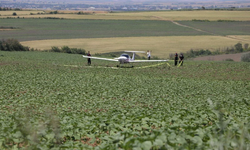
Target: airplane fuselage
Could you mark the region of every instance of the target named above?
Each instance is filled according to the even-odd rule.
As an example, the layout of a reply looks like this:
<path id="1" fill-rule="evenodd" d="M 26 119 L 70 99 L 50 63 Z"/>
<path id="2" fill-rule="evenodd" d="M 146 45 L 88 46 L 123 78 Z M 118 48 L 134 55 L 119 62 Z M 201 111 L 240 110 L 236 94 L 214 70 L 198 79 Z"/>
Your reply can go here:
<path id="1" fill-rule="evenodd" d="M 129 55 L 127 54 L 122 54 L 121 56 L 117 58 L 120 63 L 120 64 L 129 63 L 131 59 Z"/>

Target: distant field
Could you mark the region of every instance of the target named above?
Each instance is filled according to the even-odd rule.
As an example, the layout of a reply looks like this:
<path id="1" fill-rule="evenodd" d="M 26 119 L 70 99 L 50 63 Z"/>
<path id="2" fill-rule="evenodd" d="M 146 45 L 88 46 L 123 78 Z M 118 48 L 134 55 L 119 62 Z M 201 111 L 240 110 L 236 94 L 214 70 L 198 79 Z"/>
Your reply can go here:
<path id="1" fill-rule="evenodd" d="M 240 39 L 248 40 L 250 45 L 250 36 L 246 35 L 231 35 L 233 36 L 228 36 L 230 37 Z"/>
<path id="2" fill-rule="evenodd" d="M 7 27 L 11 27 L 18 28 L 21 30 L 5 31 L 1 31 L 0 37 L 1 39 L 14 38 L 18 39 L 20 41 L 43 40 L 48 39 L 63 39 L 86 38 L 99 38 L 122 37 L 136 37 L 159 36 L 188 36 L 211 35 L 250 35 L 250 21 L 238 22 L 207 22 L 185 21 L 177 21 L 181 24 L 187 25 L 191 27 L 200 29 L 207 32 L 201 32 L 194 29 L 181 26 L 175 24 L 169 21 L 136 20 L 88 20 L 46 19 L 1 19 L 0 26 Z"/>
<path id="3" fill-rule="evenodd" d="M 249 15 L 249 11 L 165 11 L 161 12 L 144 12 L 124 13 L 113 13 L 107 14 L 108 16 L 121 17 L 126 16 L 135 17 L 140 17 L 150 19 L 148 18 L 153 19 L 159 17 L 163 20 L 191 20 L 195 19 L 204 20 L 220 20 L 218 19 L 227 20 L 250 20 Z"/>
<path id="4" fill-rule="evenodd" d="M 178 21 L 179 24 L 187 25 L 191 27 L 191 28 L 175 24 L 170 21 L 135 20 L 83 20 L 51 19 L 1 19 L 1 26 L 19 28 L 16 30 L 0 31 L 0 39 L 16 38 L 23 44 L 32 48 L 43 49 L 49 49 L 53 46 L 67 46 L 86 49 L 92 51 L 92 53 L 98 53 L 118 51 L 129 50 L 152 50 L 155 56 L 164 57 L 168 56 L 169 53 L 178 52 L 184 52 L 193 49 L 208 49 L 212 50 L 232 46 L 241 41 L 243 43 L 250 43 L 249 22 L 208 22 Z M 196 29 L 202 29 L 202 32 Z"/>
<path id="5" fill-rule="evenodd" d="M 180 23 L 185 25 L 200 29 L 205 31 L 219 35 L 249 35 L 250 31 L 250 21 L 240 22 L 220 22 L 208 22 L 190 21 L 180 21 Z M 250 11 L 249 14 L 250 16 Z"/>
<path id="6" fill-rule="evenodd" d="M 235 45 L 239 41 L 232 39 L 228 38 L 219 36 L 174 36 L 158 37 L 152 36 L 154 37 L 128 37 L 106 38 L 101 38 L 79 39 L 69 39 L 43 40 L 33 41 L 21 42 L 23 45 L 35 48 L 44 50 L 45 49 L 49 49 L 53 46 L 59 46 L 57 47 L 66 46 L 77 48 L 83 48 L 88 51 L 91 51 L 92 54 L 97 53 L 116 52 L 129 50 L 144 51 L 151 50 L 153 56 L 157 56 L 161 58 L 168 58 L 170 53 L 181 52 L 185 52 L 191 49 L 206 49 L 215 50 L 215 49 L 227 47 Z"/>
<path id="7" fill-rule="evenodd" d="M 133 37 L 156 36 L 181 36 L 204 35 L 209 35 L 204 33 L 191 29 L 178 26 L 169 21 L 133 20 L 79 20 L 41 19 L 0 19 L 0 26 L 21 28 L 20 30 L 6 31 L 2 31 L 0 34 L 0 39 L 16 38 L 20 41 L 42 40 L 47 39 L 64 39 L 87 38 L 97 38 L 120 37 Z"/>
<path id="8" fill-rule="evenodd" d="M 116 13 L 102 12 L 100 13 L 96 12 L 96 13 L 92 15 L 88 15 L 66 14 L 58 14 L 36 15 L 27 15 L 27 13 L 23 14 L 17 12 L 18 16 L 22 18 L 22 17 L 29 18 L 40 18 L 53 17 L 69 19 L 102 19 L 123 20 L 173 20 L 177 21 L 182 20 L 191 20 L 195 19 L 202 20 L 212 20 L 210 21 L 219 20 L 231 20 L 246 21 L 250 21 L 249 15 L 249 11 L 215 11 L 209 10 L 211 11 L 165 11 L 143 12 L 122 12 Z M 12 14 L 13 12 L 9 11 L 9 16 L 13 17 Z M 7 17 L 2 15 L 0 18 L 5 18 Z M 2 13 L 1 11 L 0 14 Z M 62 12 L 65 13 L 67 12 Z"/>

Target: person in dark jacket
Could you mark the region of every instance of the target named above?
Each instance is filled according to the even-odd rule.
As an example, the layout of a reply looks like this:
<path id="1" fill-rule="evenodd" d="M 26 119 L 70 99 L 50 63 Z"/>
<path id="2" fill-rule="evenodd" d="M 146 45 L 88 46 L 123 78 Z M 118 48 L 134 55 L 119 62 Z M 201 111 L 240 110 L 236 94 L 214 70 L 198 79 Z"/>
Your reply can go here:
<path id="1" fill-rule="evenodd" d="M 177 66 L 178 62 L 178 54 L 176 52 L 175 57 L 174 61 L 175 59 L 175 66 Z"/>
<path id="2" fill-rule="evenodd" d="M 181 67 L 183 65 L 184 61 L 184 55 L 181 53 L 179 57 L 179 63 L 181 63 Z"/>
<path id="3" fill-rule="evenodd" d="M 92 59 L 88 58 L 88 65 L 91 65 L 91 60 Z M 91 56 L 90 52 L 89 50 L 87 56 Z"/>

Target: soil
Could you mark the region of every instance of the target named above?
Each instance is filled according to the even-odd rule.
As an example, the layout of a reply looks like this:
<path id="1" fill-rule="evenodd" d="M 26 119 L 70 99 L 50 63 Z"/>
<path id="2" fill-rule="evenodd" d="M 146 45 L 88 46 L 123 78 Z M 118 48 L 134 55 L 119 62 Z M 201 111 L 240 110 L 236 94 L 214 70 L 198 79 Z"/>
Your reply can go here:
<path id="1" fill-rule="evenodd" d="M 213 61 L 225 61 L 227 59 L 231 59 L 235 61 L 235 62 L 239 62 L 241 61 L 241 57 L 243 54 L 250 53 L 248 52 L 244 53 L 230 54 L 215 55 L 213 56 L 206 56 L 194 58 L 193 60 L 198 60 Z"/>

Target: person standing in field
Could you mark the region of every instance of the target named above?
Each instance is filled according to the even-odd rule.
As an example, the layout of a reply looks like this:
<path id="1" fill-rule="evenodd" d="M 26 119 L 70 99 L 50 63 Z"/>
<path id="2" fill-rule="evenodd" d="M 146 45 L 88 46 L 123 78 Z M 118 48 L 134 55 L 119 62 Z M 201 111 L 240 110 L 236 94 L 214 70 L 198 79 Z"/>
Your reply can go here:
<path id="1" fill-rule="evenodd" d="M 175 56 L 175 60 L 174 58 L 175 62 L 175 66 L 177 66 L 178 62 L 178 58 L 179 60 L 178 55 L 176 52 Z"/>
<path id="2" fill-rule="evenodd" d="M 180 61 L 179 59 L 179 63 L 181 63 L 181 67 L 182 66 L 184 62 L 182 61 L 184 61 L 184 57 L 182 53 L 181 53 L 179 57 Z"/>
<path id="3" fill-rule="evenodd" d="M 150 60 L 151 54 L 149 50 L 148 49 L 147 54 L 148 60 Z"/>
<path id="4" fill-rule="evenodd" d="M 88 65 L 91 65 L 91 60 L 92 59 L 88 58 Z M 90 52 L 89 50 L 87 56 L 91 56 Z"/>

